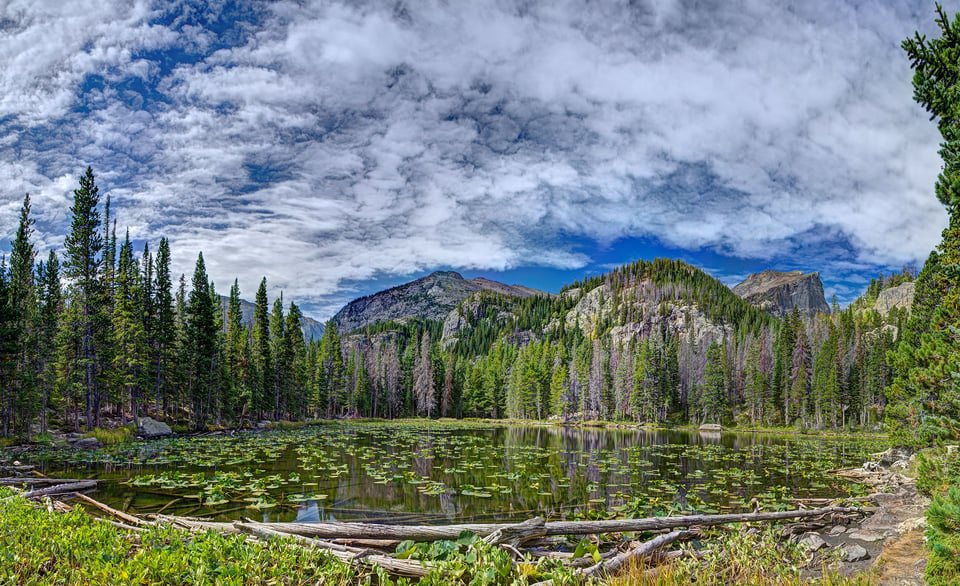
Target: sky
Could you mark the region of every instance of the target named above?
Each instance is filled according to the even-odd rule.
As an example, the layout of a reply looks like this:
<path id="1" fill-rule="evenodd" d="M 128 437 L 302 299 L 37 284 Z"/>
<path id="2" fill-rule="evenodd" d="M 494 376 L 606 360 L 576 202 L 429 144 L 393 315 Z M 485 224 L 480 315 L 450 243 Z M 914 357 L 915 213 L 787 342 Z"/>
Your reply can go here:
<path id="1" fill-rule="evenodd" d="M 809 0 L 461 1 L 277 1 L 3 0 L 0 11 L 0 251 L 9 251 L 24 193 L 30 193 L 40 255 L 62 247 L 80 174 L 92 165 L 101 193 L 110 195 L 120 238 L 127 228 L 138 247 L 170 238 L 175 273 L 190 274 L 201 250 L 210 276 L 224 294 L 236 277 L 247 299 L 265 276 L 272 294 L 296 300 L 306 314 L 323 320 L 353 298 L 442 269 L 555 291 L 562 285 L 640 258 L 675 256 L 702 268 L 730 285 L 764 269 L 820 271 L 827 295 L 849 303 L 875 275 L 922 263 L 937 243 L 948 217 L 932 192 L 939 164 L 936 126 L 912 99 L 911 70 L 899 43 L 915 31 L 936 35 L 932 1 Z"/>

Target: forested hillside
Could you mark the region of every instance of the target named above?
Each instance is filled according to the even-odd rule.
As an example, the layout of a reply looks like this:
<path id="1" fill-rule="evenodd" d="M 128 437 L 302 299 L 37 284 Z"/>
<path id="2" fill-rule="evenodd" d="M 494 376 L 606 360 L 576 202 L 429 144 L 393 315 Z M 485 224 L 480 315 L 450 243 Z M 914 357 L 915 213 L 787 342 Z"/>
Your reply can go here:
<path id="1" fill-rule="evenodd" d="M 882 420 L 886 401 L 883 391 L 893 377 L 886 353 L 895 346 L 906 311 L 876 312 L 871 306 L 882 290 L 912 279 L 910 272 L 875 280 L 861 301 L 846 309 L 807 317 L 796 310 L 779 320 L 742 300 L 725 285 L 693 266 L 672 259 L 643 260 L 565 287 L 558 295 L 529 295 L 530 289 L 478 287 L 442 319 L 405 318 L 403 322 L 379 321 L 345 333 L 329 322 L 319 340 L 304 340 L 302 314 L 295 303 L 268 302 L 265 279 L 257 291 L 252 315 L 245 315 L 236 281 L 223 310 L 217 289 L 207 277 L 202 253 L 191 277 L 170 275 L 171 250 L 166 238 L 136 254 L 128 234 L 118 239 L 108 197 L 103 204 L 90 168 L 75 191 L 71 228 L 62 251 L 52 251 L 46 260 L 35 261 L 29 196 L 24 200 L 18 232 L 0 272 L 0 401 L 4 436 L 27 436 L 32 425 L 95 428 L 105 416 L 125 421 L 145 413 L 200 429 L 257 420 L 357 416 L 384 417 L 425 416 L 545 419 L 600 419 L 658 423 L 713 422 L 814 428 L 875 425 Z"/>

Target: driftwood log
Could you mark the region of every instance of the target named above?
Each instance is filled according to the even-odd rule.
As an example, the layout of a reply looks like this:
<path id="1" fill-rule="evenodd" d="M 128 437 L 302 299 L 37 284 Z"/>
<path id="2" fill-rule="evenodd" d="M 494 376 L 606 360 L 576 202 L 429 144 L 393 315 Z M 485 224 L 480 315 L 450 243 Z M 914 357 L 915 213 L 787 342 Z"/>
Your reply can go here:
<path id="1" fill-rule="evenodd" d="M 287 534 L 262 527 L 255 524 L 238 522 L 233 524 L 241 532 L 266 540 L 282 538 L 293 538 L 299 545 L 312 548 L 320 548 L 331 555 L 344 562 L 352 564 L 378 565 L 389 573 L 400 576 L 416 578 L 426 576 L 432 568 L 425 562 L 399 559 L 368 550 L 324 542 L 295 535 Z"/>
<path id="2" fill-rule="evenodd" d="M 41 489 L 32 490 L 23 494 L 23 498 L 36 498 L 42 496 L 59 495 L 66 494 L 89 489 L 96 488 L 97 484 L 97 480 L 85 480 L 87 481 L 74 482 L 56 485 Z"/>
<path id="3" fill-rule="evenodd" d="M 581 578 L 600 577 L 614 574 L 631 562 L 640 560 L 651 555 L 666 546 L 678 540 L 691 538 L 699 534 L 699 532 L 690 530 L 681 530 L 658 536 L 610 559 L 600 562 L 577 573 Z M 553 586 L 552 579 L 535 584 L 534 586 Z"/>
<path id="4" fill-rule="evenodd" d="M 535 536 L 580 535 L 666 530 L 684 527 L 720 525 L 730 523 L 754 522 L 816 517 L 836 513 L 840 514 L 861 513 L 860 508 L 832 506 L 823 508 L 791 511 L 712 515 L 695 515 L 615 520 L 554 522 L 543 523 L 543 533 Z M 392 539 L 421 541 L 456 540 L 463 531 L 469 531 L 481 537 L 487 537 L 495 532 L 518 526 L 514 524 L 463 524 L 432 526 L 409 526 L 362 523 L 257 523 L 261 527 L 285 533 L 317 538 Z M 232 532 L 231 523 L 204 523 L 204 528 Z"/>

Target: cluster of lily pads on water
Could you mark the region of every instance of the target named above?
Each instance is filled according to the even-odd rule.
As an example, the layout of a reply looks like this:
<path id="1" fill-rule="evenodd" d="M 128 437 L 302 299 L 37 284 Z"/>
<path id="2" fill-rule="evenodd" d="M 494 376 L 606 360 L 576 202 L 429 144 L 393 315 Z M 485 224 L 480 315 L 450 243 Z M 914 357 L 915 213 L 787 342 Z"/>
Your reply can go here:
<path id="1" fill-rule="evenodd" d="M 794 498 L 856 495 L 856 489 L 826 472 L 833 468 L 858 465 L 886 447 L 881 440 L 811 438 L 798 436 L 724 435 L 721 442 L 692 432 L 565 428 L 536 426 L 494 426 L 484 423 L 345 422 L 312 426 L 295 430 L 137 442 L 95 450 L 42 450 L 33 455 L 51 470 L 74 471 L 86 468 L 104 478 L 117 479 L 115 502 L 130 498 L 129 491 L 181 499 L 195 513 L 231 518 L 250 508 L 273 512 L 281 521 L 295 518 L 306 506 L 314 506 L 321 518 L 363 518 L 379 512 L 424 514 L 438 519 L 523 518 L 536 514 L 556 518 L 599 511 L 635 516 L 673 511 L 726 512 L 761 507 L 769 510 L 794 507 Z M 137 499 L 156 509 L 160 500 Z"/>

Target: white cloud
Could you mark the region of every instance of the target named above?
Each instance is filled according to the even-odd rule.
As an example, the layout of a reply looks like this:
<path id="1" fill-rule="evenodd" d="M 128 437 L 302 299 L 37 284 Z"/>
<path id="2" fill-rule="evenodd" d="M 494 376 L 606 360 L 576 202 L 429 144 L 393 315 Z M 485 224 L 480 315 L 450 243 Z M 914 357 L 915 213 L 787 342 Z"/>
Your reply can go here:
<path id="1" fill-rule="evenodd" d="M 445 266 L 502 270 L 532 263 L 570 269 L 591 261 L 562 240 L 565 234 L 610 243 L 625 237 L 654 237 L 675 248 L 710 248 L 735 257 L 769 259 L 814 255 L 807 264 L 848 275 L 852 266 L 888 266 L 926 257 L 946 220 L 931 191 L 938 166 L 935 129 L 911 99 L 909 67 L 898 43 L 918 27 L 930 33 L 934 14 L 926 3 L 758 2 L 553 2 L 541 5 L 490 1 L 464 3 L 276 2 L 243 12 L 241 22 L 223 29 L 230 5 L 201 8 L 188 1 L 157 7 L 144 3 L 7 3 L 0 11 L 0 128 L 18 135 L 0 139 L 0 151 L 15 164 L 0 173 L 0 190 L 18 201 L 29 188 L 49 247 L 60 242 L 70 182 L 89 162 L 136 238 L 171 237 L 178 270 L 190 272 L 197 252 L 203 249 L 209 272 L 223 289 L 238 275 L 244 291 L 254 291 L 261 275 L 298 298 L 327 306 L 348 282 Z M 7 235 L 18 203 L 2 200 L 0 221 Z M 171 50 L 167 64 L 157 59 L 157 51 Z M 77 94 L 93 76 L 104 80 Z"/>

